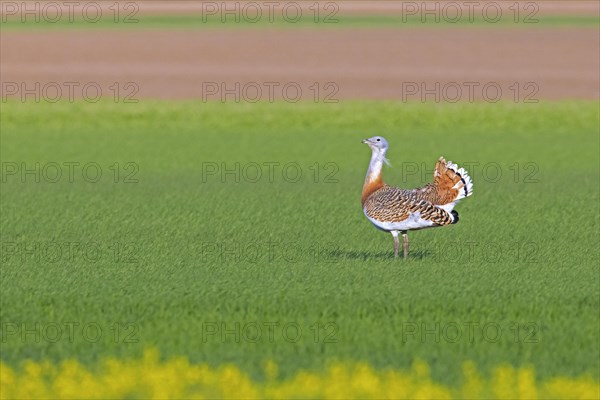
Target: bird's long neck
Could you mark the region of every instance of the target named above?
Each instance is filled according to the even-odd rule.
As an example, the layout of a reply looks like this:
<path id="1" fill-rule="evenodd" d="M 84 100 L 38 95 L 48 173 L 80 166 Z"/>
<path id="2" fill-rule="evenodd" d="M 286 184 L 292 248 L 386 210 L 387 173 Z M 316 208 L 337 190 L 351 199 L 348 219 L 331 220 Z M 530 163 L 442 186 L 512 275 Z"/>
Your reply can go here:
<path id="1" fill-rule="evenodd" d="M 368 197 L 374 192 L 384 186 L 384 183 L 382 177 L 382 169 L 385 158 L 385 151 L 374 150 L 371 159 L 363 187 L 361 201 L 363 206 Z"/>

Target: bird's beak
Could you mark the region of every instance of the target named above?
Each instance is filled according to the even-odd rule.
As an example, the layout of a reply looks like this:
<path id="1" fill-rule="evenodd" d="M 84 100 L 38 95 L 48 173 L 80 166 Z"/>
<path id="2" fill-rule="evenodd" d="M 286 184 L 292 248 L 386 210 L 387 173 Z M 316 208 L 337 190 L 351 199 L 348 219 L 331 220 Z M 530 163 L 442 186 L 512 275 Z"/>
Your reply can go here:
<path id="1" fill-rule="evenodd" d="M 360 143 L 367 144 L 369 143 L 368 139 L 364 139 L 361 141 L 362 142 Z"/>

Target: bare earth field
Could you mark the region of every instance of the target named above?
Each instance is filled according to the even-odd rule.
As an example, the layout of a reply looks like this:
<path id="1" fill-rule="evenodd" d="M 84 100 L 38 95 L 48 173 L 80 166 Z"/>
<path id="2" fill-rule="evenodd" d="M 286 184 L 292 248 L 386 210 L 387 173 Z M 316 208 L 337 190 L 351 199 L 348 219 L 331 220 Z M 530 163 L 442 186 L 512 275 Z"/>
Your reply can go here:
<path id="1" fill-rule="evenodd" d="M 295 29 L 218 29 L 146 30 L 4 31 L 1 36 L 1 74 L 3 83 L 9 82 L 31 88 L 38 82 L 41 87 L 52 82 L 66 89 L 65 82 L 92 83 L 100 85 L 107 95 L 108 88 L 116 83 L 122 89 L 127 82 L 134 82 L 139 89 L 134 98 L 157 98 L 174 99 L 199 98 L 234 101 L 235 94 L 225 94 L 239 83 L 242 99 L 297 98 L 327 100 L 360 98 L 367 99 L 437 100 L 505 99 L 518 101 L 568 98 L 599 99 L 599 40 L 598 29 L 573 27 L 547 28 L 489 29 L 476 27 L 426 28 Z M 75 97 L 82 96 L 77 87 L 73 92 Z"/>

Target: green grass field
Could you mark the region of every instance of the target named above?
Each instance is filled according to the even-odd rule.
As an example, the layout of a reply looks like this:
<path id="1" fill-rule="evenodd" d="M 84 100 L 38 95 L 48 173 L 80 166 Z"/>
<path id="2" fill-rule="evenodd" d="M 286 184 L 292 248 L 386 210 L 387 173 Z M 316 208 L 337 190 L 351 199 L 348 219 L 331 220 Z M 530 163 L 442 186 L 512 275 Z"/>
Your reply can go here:
<path id="1" fill-rule="evenodd" d="M 472 360 L 484 373 L 500 364 L 533 365 L 539 377 L 591 375 L 598 379 L 600 350 L 598 336 L 599 143 L 597 102 L 562 102 L 443 105 L 384 102 L 237 104 L 143 101 L 137 104 L 96 103 L 2 104 L 1 147 L 2 335 L 1 360 L 15 367 L 25 358 L 56 361 L 72 357 L 90 365 L 103 356 L 134 357 L 153 347 L 165 358 L 184 354 L 193 362 L 234 363 L 260 380 L 265 359 L 277 361 L 283 377 L 303 368 L 317 370 L 330 361 L 366 361 L 377 368 L 408 368 L 416 358 L 430 363 L 435 380 L 452 384 L 463 361 Z M 410 188 L 430 180 L 434 163 L 440 155 L 460 164 L 470 163 L 475 195 L 459 203 L 460 224 L 412 233 L 410 259 L 392 259 L 392 236 L 374 229 L 362 214 L 359 195 L 371 152 L 359 140 L 378 134 L 389 139 L 391 167 L 384 169 L 386 182 Z M 232 332 L 222 337 L 222 328 L 234 331 L 240 323 L 239 341 Z M 77 162 L 71 178 L 64 163 Z M 56 165 L 62 166 L 62 177 L 56 179 Z M 59 324 L 63 335 L 53 343 L 57 330 Z M 70 341 L 66 324 L 74 328 Z"/>

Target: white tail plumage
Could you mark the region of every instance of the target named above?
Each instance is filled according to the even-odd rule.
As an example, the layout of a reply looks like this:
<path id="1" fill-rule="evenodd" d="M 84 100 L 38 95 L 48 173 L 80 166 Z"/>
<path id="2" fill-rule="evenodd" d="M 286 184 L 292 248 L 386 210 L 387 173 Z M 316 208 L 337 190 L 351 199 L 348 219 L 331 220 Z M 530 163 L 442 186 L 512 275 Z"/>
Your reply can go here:
<path id="1" fill-rule="evenodd" d="M 446 165 L 448 169 L 453 171 L 462 178 L 452 188 L 459 188 L 462 184 L 463 188 L 462 189 L 454 200 L 454 202 L 464 198 L 472 195 L 473 191 L 473 185 L 472 180 L 468 173 L 464 168 L 460 168 L 455 164 L 450 161 L 448 161 Z"/>

